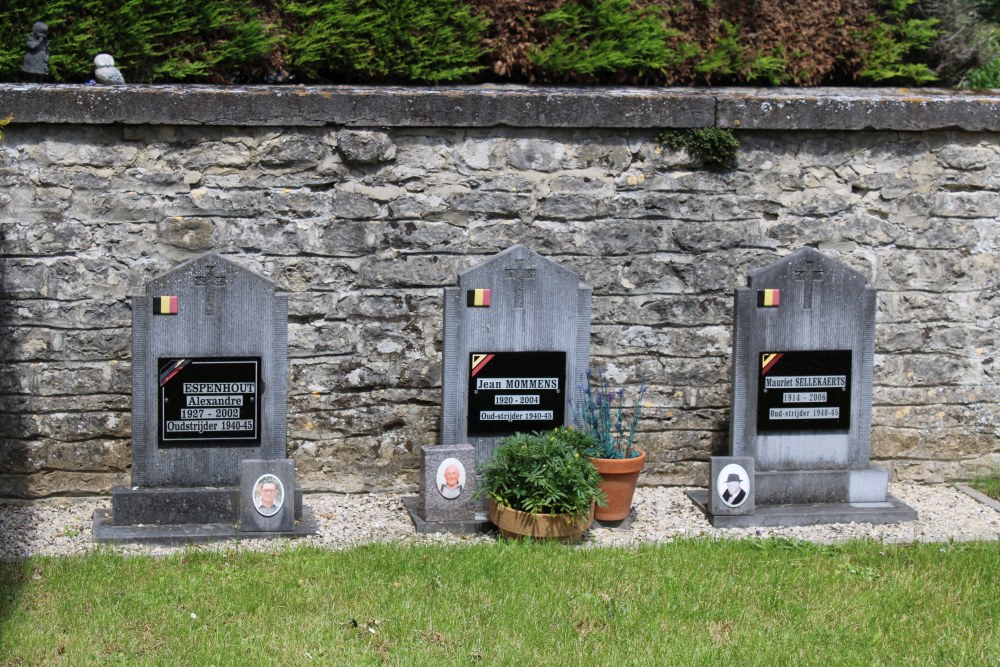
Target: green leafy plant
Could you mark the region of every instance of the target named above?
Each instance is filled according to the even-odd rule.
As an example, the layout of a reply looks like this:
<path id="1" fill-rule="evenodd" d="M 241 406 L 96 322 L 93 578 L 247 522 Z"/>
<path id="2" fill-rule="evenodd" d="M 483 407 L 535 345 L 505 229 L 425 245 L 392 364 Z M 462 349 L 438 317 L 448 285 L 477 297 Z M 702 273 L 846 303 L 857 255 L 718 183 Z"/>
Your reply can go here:
<path id="1" fill-rule="evenodd" d="M 586 452 L 588 456 L 596 458 L 613 459 L 633 458 L 640 455 L 639 451 L 633 446 L 642 409 L 642 400 L 648 388 L 645 384 L 641 385 L 630 407 L 625 405 L 624 388 L 612 389 L 606 371 L 601 369 L 595 377 L 591 369 L 582 375 L 576 389 L 577 397 L 571 401 L 574 421 L 580 433 L 586 435 L 593 444 Z"/>
<path id="2" fill-rule="evenodd" d="M 928 47 L 937 37 L 937 19 L 922 19 L 909 16 L 909 10 L 918 0 L 881 0 L 882 14 L 869 17 L 869 26 L 857 35 L 859 42 L 866 46 L 859 55 L 861 61 L 860 78 L 875 82 L 894 80 L 921 83 L 935 80 L 937 76 L 925 62 L 916 61 L 917 54 Z"/>
<path id="3" fill-rule="evenodd" d="M 962 88 L 985 89 L 1000 88 L 1000 59 L 996 59 L 984 66 L 970 70 L 960 84 Z"/>
<path id="4" fill-rule="evenodd" d="M 479 496 L 484 495 L 500 505 L 532 514 L 557 514 L 572 519 L 588 514 L 594 502 L 603 507 L 607 498 L 600 488 L 601 477 L 584 452 L 593 446 L 588 437 L 568 428 L 558 428 L 553 430 L 531 434 L 517 433 L 504 439 L 494 451 L 492 459 L 481 468 Z"/>
<path id="5" fill-rule="evenodd" d="M 705 128 L 681 129 L 667 130 L 658 135 L 657 140 L 666 147 L 672 150 L 686 149 L 690 154 L 701 159 L 708 167 L 724 167 L 729 166 L 734 162 L 740 145 L 740 141 L 731 130 L 724 128 L 709 127 Z"/>
<path id="6" fill-rule="evenodd" d="M 691 55 L 691 51 L 675 50 L 668 45 L 669 40 L 680 35 L 679 31 L 666 28 L 662 16 L 662 8 L 655 4 L 636 9 L 631 0 L 604 0 L 585 4 L 568 3 L 540 17 L 540 23 L 556 31 L 551 44 L 542 49 L 534 49 L 529 53 L 533 62 L 553 74 L 562 75 L 570 74 L 591 76 L 602 73 L 619 72 L 639 75 L 659 71 Z"/>
<path id="7" fill-rule="evenodd" d="M 9 114 L 6 118 L 0 120 L 0 140 L 4 139 L 4 134 L 2 128 L 8 125 L 13 119 L 13 114 Z"/>
<path id="8" fill-rule="evenodd" d="M 480 43 L 486 29 L 486 21 L 474 13 L 469 5 L 455 0 L 328 0 L 320 3 L 288 1 L 280 4 L 287 34 L 286 62 L 289 70 L 312 80 L 342 81 L 363 80 L 433 83 L 456 81 L 469 77 L 483 69 L 477 60 L 486 52 Z"/>

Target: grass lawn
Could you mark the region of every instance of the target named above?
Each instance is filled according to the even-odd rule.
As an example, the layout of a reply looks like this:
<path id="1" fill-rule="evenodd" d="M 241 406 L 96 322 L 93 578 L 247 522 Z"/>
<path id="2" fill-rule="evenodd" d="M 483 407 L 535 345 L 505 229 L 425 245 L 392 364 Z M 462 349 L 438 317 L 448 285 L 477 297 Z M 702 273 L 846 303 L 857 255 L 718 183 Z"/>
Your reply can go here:
<path id="1" fill-rule="evenodd" d="M 979 477 L 969 483 L 969 486 L 994 499 L 1000 500 L 1000 468 L 996 468 L 991 474 Z"/>
<path id="2" fill-rule="evenodd" d="M 36 558 L 0 566 L 0 664 L 13 665 L 578 665 L 998 665 L 1000 655 L 1000 542 L 889 546 L 869 541 L 829 547 L 782 541 L 683 541 L 640 549 L 582 548 L 504 542 L 462 547 L 372 545 L 341 552 L 278 546 L 274 553 L 208 553 L 191 550 L 166 559 L 126 558 L 107 552 L 76 558 Z"/>

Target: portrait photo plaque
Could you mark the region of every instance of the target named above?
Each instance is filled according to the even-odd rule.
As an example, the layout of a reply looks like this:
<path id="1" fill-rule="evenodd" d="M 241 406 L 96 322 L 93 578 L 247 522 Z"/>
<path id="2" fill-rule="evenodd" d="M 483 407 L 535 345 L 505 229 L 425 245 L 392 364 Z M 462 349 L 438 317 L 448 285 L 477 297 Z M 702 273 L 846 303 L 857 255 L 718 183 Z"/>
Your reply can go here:
<path id="1" fill-rule="evenodd" d="M 713 456 L 710 460 L 710 485 L 708 503 L 711 508 L 711 513 L 716 516 L 750 515 L 755 513 L 755 465 L 752 457 L 743 457 Z"/>
<path id="2" fill-rule="evenodd" d="M 240 493 L 240 529 L 245 532 L 286 532 L 294 530 L 295 512 L 295 466 L 291 459 L 264 460 L 260 459 L 246 459 L 241 462 Z"/>
<path id="3" fill-rule="evenodd" d="M 725 466 L 715 480 L 715 488 L 723 503 L 729 507 L 739 507 L 745 502 L 749 494 L 749 476 L 746 470 L 737 464 L 732 463 Z"/>
<path id="4" fill-rule="evenodd" d="M 531 432 L 552 429 L 563 425 L 566 400 L 566 353 L 562 351 L 530 351 L 526 352 L 474 352 L 470 354 L 468 433 L 475 436 L 507 436 L 519 432 Z"/>
<path id="5" fill-rule="evenodd" d="M 284 504 L 285 490 L 281 480 L 273 474 L 267 473 L 258 478 L 254 484 L 253 497 L 254 507 L 260 515 L 267 517 L 273 516 L 279 512 Z"/>
<path id="6" fill-rule="evenodd" d="M 454 499 L 461 495 L 466 485 L 466 471 L 461 461 L 453 457 L 446 459 L 439 465 L 436 476 L 436 487 L 441 496 L 449 500 Z"/>

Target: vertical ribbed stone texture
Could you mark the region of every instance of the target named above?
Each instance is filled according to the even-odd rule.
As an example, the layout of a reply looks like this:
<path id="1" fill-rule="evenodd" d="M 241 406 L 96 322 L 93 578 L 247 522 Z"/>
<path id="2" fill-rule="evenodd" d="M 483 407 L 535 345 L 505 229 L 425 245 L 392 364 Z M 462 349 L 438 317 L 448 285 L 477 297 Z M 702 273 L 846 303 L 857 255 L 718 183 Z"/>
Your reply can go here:
<path id="1" fill-rule="evenodd" d="M 886 476 L 870 468 L 872 382 L 875 332 L 876 292 L 860 274 L 810 248 L 801 249 L 778 262 L 749 273 L 748 287 L 736 289 L 734 320 L 731 455 L 753 457 L 757 472 L 757 503 L 848 502 L 859 495 L 884 501 L 887 491 Z M 794 377 L 821 376 L 828 373 L 820 366 L 829 356 L 850 353 L 848 386 L 851 400 L 840 409 L 849 411 L 849 423 L 835 428 L 833 420 L 772 420 L 768 429 L 758 429 L 758 410 L 768 410 L 759 404 L 764 353 L 789 353 L 815 361 L 817 368 L 796 371 Z M 761 290 L 780 290 L 780 306 L 763 306 Z M 821 401 L 785 402 L 782 407 L 807 410 L 825 405 Z M 857 471 L 873 471 L 865 477 L 864 493 L 858 493 Z M 778 394 L 810 391 L 807 386 L 774 391 Z M 799 430 L 771 431 L 770 425 L 785 427 L 802 424 Z M 834 404 L 838 389 L 820 387 Z M 878 483 L 880 488 L 873 492 L 872 483 Z"/>
<path id="2" fill-rule="evenodd" d="M 212 252 L 183 263 L 146 284 L 146 295 L 133 298 L 133 486 L 164 487 L 222 486 L 238 484 L 241 460 L 286 457 L 287 334 L 287 295 L 276 292 L 274 283 Z M 158 444 L 158 360 L 162 358 L 201 358 L 205 357 L 259 357 L 261 361 L 260 378 L 262 386 L 258 388 L 260 445 L 238 446 L 209 441 L 192 445 L 164 447 Z M 160 296 L 177 296 L 177 315 L 151 315 L 153 301 Z"/>
<path id="3" fill-rule="evenodd" d="M 133 363 L 132 368 L 133 389 L 132 400 L 132 456 L 131 477 L 133 486 L 145 487 L 148 477 L 148 448 L 145 444 L 147 426 L 150 419 L 156 420 L 155 413 L 150 417 L 148 402 L 145 397 L 147 392 L 151 391 L 148 384 L 153 381 L 150 376 L 150 365 L 146 363 Z M 149 341 L 149 321 L 151 305 L 147 296 L 139 295 L 132 298 L 132 321 L 133 325 L 132 348 L 132 360 L 148 359 Z"/>
<path id="4" fill-rule="evenodd" d="M 582 284 L 576 274 L 520 245 L 514 245 L 490 259 L 461 273 L 458 287 L 445 288 L 442 430 L 442 445 L 469 443 L 475 447 L 477 466 L 489 460 L 496 445 L 503 438 L 468 435 L 469 383 L 470 376 L 469 355 L 474 352 L 516 352 L 549 351 L 566 353 L 564 400 L 574 395 L 576 383 L 589 366 L 591 287 Z M 466 299 L 467 290 L 491 289 L 491 303 L 488 308 L 468 307 Z M 534 271 L 532 278 L 523 280 L 521 291 L 511 272 L 519 268 Z M 564 421 L 569 424 L 571 411 L 567 408 Z"/>

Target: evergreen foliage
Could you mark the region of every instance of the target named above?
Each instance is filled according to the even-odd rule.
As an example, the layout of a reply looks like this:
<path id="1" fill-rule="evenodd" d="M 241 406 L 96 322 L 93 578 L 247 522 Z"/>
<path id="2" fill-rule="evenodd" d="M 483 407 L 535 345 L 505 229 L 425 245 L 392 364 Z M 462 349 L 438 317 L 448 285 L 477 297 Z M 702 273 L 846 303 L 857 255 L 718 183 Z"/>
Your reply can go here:
<path id="1" fill-rule="evenodd" d="M 1000 88 L 1000 59 L 996 59 L 984 66 L 969 71 L 961 83 L 962 87 L 977 89 L 987 89 Z"/>
<path id="2" fill-rule="evenodd" d="M 763 54 L 755 55 L 740 39 L 738 26 L 724 19 L 720 23 L 722 30 L 715 38 L 715 44 L 702 56 L 701 61 L 693 68 L 696 74 L 708 81 L 714 78 L 735 79 L 750 82 L 764 80 L 773 85 L 779 85 L 788 81 L 790 77 L 788 70 L 783 48 L 775 47 L 769 55 Z"/>
<path id="3" fill-rule="evenodd" d="M 543 49 L 533 49 L 530 55 L 533 61 L 542 68 L 555 75 L 581 75 L 587 77 L 608 73 L 634 74 L 641 77 L 650 72 L 661 72 L 666 68 L 693 55 L 692 49 L 687 47 L 676 50 L 667 45 L 669 40 L 680 35 L 679 31 L 666 29 L 658 6 L 652 5 L 642 8 L 633 8 L 632 0 L 602 0 L 584 5 L 572 2 L 540 17 L 540 24 L 554 29 L 556 33 L 552 43 Z"/>
<path id="4" fill-rule="evenodd" d="M 937 20 L 937 35 L 927 50 L 926 62 L 938 77 L 939 81 L 946 85 L 956 85 L 973 70 L 984 68 L 1000 56 L 1000 28 L 984 15 L 988 10 L 974 0 L 919 0 L 918 10 L 921 15 Z"/>
<path id="5" fill-rule="evenodd" d="M 916 62 L 912 59 L 931 44 L 938 34 L 935 26 L 940 22 L 936 19 L 924 19 L 914 18 L 908 13 L 917 0 L 882 0 L 883 10 L 882 17 L 872 16 L 869 27 L 858 34 L 860 42 L 868 46 L 860 53 L 862 65 L 859 73 L 860 79 L 875 82 L 894 81 L 924 83 L 938 78 L 925 62 Z"/>
<path id="6" fill-rule="evenodd" d="M 294 83 L 434 83 L 486 81 L 666 85 L 771 84 L 918 83 L 936 80 L 973 86 L 995 86 L 1000 65 L 992 61 L 1000 50 L 1000 0 L 833 0 L 829 3 L 752 3 L 742 0 L 286 0 L 125 0 L 7 0 L 0 16 L 0 80 L 20 81 L 25 41 L 35 20 L 49 25 L 50 82 L 84 82 L 92 77 L 95 54 L 111 53 L 128 82 Z"/>
<path id="7" fill-rule="evenodd" d="M 93 59 L 99 53 L 110 53 L 129 82 L 198 81 L 227 81 L 234 71 L 261 67 L 275 43 L 252 0 L 186 0 L 128 0 L 118 3 L 101 0 L 47 0 L 39 5 L 38 0 L 7 0 L 7 8 L 0 16 L 0 77 L 16 81 L 20 75 L 25 40 L 34 21 L 42 21 L 49 26 L 50 77 L 52 81 L 79 82 L 89 80 L 93 74 Z"/>
<path id="8" fill-rule="evenodd" d="M 279 8 L 284 18 L 287 36 L 285 60 L 290 71 L 309 81 L 360 81 L 438 83 L 466 79 L 484 68 L 476 61 L 486 53 L 481 43 L 487 22 L 474 13 L 469 5 L 453 0 L 327 0 L 323 3 L 293 1 L 281 3 Z"/>

